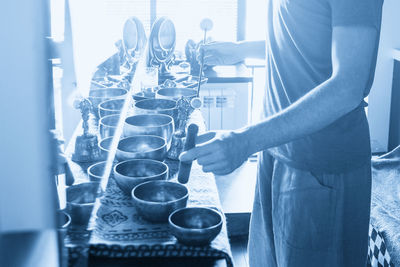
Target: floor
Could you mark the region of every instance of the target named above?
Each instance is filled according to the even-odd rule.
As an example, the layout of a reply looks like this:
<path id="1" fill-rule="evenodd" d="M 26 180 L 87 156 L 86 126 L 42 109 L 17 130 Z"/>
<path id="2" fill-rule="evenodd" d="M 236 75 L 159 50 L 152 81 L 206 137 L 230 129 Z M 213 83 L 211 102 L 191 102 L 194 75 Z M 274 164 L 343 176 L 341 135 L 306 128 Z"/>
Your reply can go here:
<path id="1" fill-rule="evenodd" d="M 248 260 L 247 247 L 248 237 L 249 236 L 245 235 L 243 236 L 239 236 L 230 238 L 231 248 L 235 267 L 248 267 Z"/>

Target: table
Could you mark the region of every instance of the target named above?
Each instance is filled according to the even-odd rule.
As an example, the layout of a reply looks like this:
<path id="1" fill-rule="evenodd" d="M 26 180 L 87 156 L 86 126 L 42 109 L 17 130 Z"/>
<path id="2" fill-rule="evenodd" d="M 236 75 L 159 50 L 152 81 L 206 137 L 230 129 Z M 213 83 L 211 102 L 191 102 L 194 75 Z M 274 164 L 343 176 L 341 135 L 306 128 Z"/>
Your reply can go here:
<path id="1" fill-rule="evenodd" d="M 89 227 L 89 231 L 69 231 L 66 242 L 69 253 L 69 260 L 70 266 L 119 266 L 136 264 L 135 266 L 190 266 L 233 266 L 225 219 L 222 231 L 208 247 L 193 247 L 181 245 L 169 232 L 167 224 L 150 224 L 142 220 L 136 213 L 129 196 L 122 193 L 111 176 L 104 197 L 97 200 Z M 193 164 L 191 177 L 188 184 L 189 192 L 189 199 L 188 206 L 194 205 L 211 206 L 221 210 L 221 206 L 213 174 L 203 173 L 199 165 Z M 86 169 L 93 163 L 78 163 L 71 160 L 74 148 L 74 140 L 81 132 L 79 125 L 73 137 L 66 150 L 66 154 L 70 173 L 76 183 L 87 181 Z M 170 168 L 170 180 L 175 180 L 178 167 L 178 161 L 166 160 Z M 200 112 L 194 112 L 191 121 L 200 125 L 200 131 L 204 131 L 204 125 Z M 112 216 L 112 222 L 108 221 Z"/>

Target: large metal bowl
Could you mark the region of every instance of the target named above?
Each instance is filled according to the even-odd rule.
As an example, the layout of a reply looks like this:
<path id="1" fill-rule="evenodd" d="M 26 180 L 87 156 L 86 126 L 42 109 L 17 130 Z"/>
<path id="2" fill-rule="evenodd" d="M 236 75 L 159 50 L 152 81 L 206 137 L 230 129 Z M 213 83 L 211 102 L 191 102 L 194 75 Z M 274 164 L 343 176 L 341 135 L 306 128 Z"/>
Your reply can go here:
<path id="1" fill-rule="evenodd" d="M 203 207 L 187 207 L 175 211 L 170 215 L 168 220 L 170 226 L 171 232 L 178 240 L 180 242 L 187 245 L 205 245 L 210 243 L 221 231 L 223 220 L 221 214 L 214 209 Z"/>
<path id="2" fill-rule="evenodd" d="M 168 175 L 168 166 L 164 163 L 159 161 L 147 159 L 135 159 L 122 162 L 115 165 L 114 170 L 114 178 L 121 190 L 127 194 L 131 194 L 132 189 L 137 185 L 144 182 L 156 180 L 163 180 L 167 179 Z"/>
<path id="3" fill-rule="evenodd" d="M 174 130 L 174 121 L 172 117 L 168 115 L 160 114 L 144 114 L 140 115 L 136 115 L 125 118 L 125 123 L 123 131 L 125 136 L 144 135 L 154 135 L 162 137 L 167 141 L 167 149 L 169 149 L 171 142 L 172 137 Z"/>
<path id="4" fill-rule="evenodd" d="M 162 161 L 165 159 L 167 152 L 167 146 L 166 142 L 164 138 L 158 136 L 148 135 L 136 135 L 138 136 L 133 136 L 122 139 L 119 142 L 116 153 L 116 156 L 119 161 L 123 161 L 133 159 L 152 159 Z"/>
<path id="5" fill-rule="evenodd" d="M 89 95 L 89 99 L 92 103 L 93 109 L 95 115 L 98 116 L 98 108 L 99 104 L 107 100 L 112 99 L 120 99 L 125 98 L 128 92 L 126 89 L 120 88 L 106 88 L 102 89 L 98 89 L 90 90 Z"/>
<path id="6" fill-rule="evenodd" d="M 152 222 L 166 222 L 171 213 L 176 210 L 186 206 L 188 199 L 188 189 L 183 185 L 175 182 L 165 181 L 150 181 L 137 185 L 132 191 L 132 195 L 133 201 L 140 215 L 145 219 Z"/>
<path id="7" fill-rule="evenodd" d="M 191 99 L 197 96 L 197 91 L 193 89 L 183 88 L 161 88 L 163 89 L 159 89 L 156 93 L 156 98 L 159 99 L 166 99 L 175 100 L 175 101 L 182 97 L 182 96 L 190 100 Z"/>
<path id="8" fill-rule="evenodd" d="M 125 100 L 126 99 L 111 99 L 100 103 L 98 109 L 100 118 L 110 115 L 120 114 L 124 104 Z"/>
<path id="9" fill-rule="evenodd" d="M 106 116 L 101 118 L 99 122 L 99 131 L 101 139 L 114 136 L 115 132 L 117 128 L 118 123 L 120 116 L 119 114 L 115 114 L 117 115 L 112 115 Z"/>

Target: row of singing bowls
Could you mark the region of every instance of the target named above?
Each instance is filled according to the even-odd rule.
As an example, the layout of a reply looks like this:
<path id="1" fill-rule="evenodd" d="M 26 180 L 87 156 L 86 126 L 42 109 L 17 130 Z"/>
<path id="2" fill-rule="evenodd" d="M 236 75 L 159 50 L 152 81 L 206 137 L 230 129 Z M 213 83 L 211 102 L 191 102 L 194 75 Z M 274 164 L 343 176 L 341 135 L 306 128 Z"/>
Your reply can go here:
<path id="1" fill-rule="evenodd" d="M 152 222 L 167 222 L 169 215 L 174 211 L 181 208 L 186 207 L 189 195 L 188 190 L 184 185 L 174 182 L 159 180 L 161 181 L 150 181 L 137 185 L 131 192 L 134 204 L 141 216 L 145 219 Z"/>
<path id="2" fill-rule="evenodd" d="M 159 99 L 166 99 L 175 100 L 175 101 L 181 98 L 182 96 L 190 100 L 195 97 L 197 96 L 197 90 L 185 88 L 162 88 L 157 91 L 155 97 Z"/>
<path id="3" fill-rule="evenodd" d="M 114 177 L 116 182 L 123 192 L 127 194 L 131 194 L 132 189 L 137 185 L 148 181 L 161 180 L 165 180 L 168 178 L 168 174 L 169 170 L 167 165 L 163 162 L 154 160 L 146 159 L 134 159 L 132 160 L 124 161 L 119 163 L 114 166 Z"/>
<path id="4" fill-rule="evenodd" d="M 100 118 L 110 115 L 115 115 L 120 114 L 124 104 L 125 100 L 126 99 L 110 99 L 100 103 L 98 107 L 99 115 Z"/>
<path id="5" fill-rule="evenodd" d="M 141 115 L 137 115 L 131 116 L 126 118 L 124 127 L 123 132 L 126 137 L 137 135 L 152 135 L 159 136 L 165 139 L 167 143 L 167 149 L 170 148 L 172 136 L 175 130 L 173 118 L 171 116 L 162 114 L 143 114 Z"/>
<path id="6" fill-rule="evenodd" d="M 152 159 L 162 161 L 165 159 L 167 152 L 167 144 L 165 139 L 161 137 L 157 136 L 149 135 L 135 135 L 120 140 L 116 152 L 116 156 L 119 161 L 123 161 L 133 159 Z"/>
<path id="7" fill-rule="evenodd" d="M 126 89 L 120 88 L 106 88 L 102 89 L 96 89 L 90 90 L 89 95 L 89 99 L 91 102 L 93 107 L 93 111 L 96 116 L 100 115 L 99 114 L 98 108 L 99 104 L 107 100 L 112 99 L 124 99 L 126 96 L 128 92 Z"/>

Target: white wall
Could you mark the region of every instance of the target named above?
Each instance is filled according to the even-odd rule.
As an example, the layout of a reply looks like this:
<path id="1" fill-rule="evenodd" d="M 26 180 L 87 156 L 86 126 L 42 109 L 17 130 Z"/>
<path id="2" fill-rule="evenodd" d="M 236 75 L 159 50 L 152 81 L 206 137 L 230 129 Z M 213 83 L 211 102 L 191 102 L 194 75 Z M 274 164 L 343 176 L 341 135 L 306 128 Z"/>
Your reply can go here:
<path id="1" fill-rule="evenodd" d="M 51 145 L 49 141 L 49 126 L 51 118 L 49 105 L 51 92 L 51 78 L 48 73 L 50 69 L 46 47 L 46 41 L 48 17 L 46 10 L 46 1 L 17 0 L 19 1 L 0 1 L 0 36 L 7 36 L 0 44 L 0 86 L 2 94 L 0 98 L 0 119 L 1 123 L 0 136 L 0 235 L 5 232 L 41 230 L 55 227 L 56 191 L 54 178 L 51 174 L 51 165 L 54 159 L 50 152 Z"/>
<path id="2" fill-rule="evenodd" d="M 379 50 L 374 83 L 369 98 L 369 102 L 368 115 L 369 119 L 373 151 L 378 152 L 387 151 L 388 145 L 388 141 L 390 113 L 391 93 L 393 70 L 393 54 L 392 52 L 394 48 L 400 48 L 400 0 L 385 0 L 383 10 L 380 45 Z"/>

